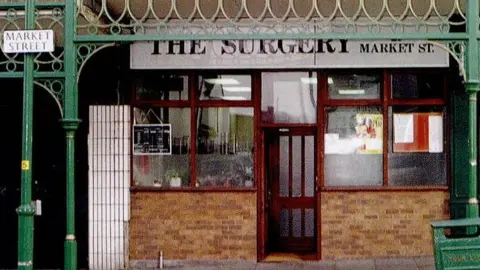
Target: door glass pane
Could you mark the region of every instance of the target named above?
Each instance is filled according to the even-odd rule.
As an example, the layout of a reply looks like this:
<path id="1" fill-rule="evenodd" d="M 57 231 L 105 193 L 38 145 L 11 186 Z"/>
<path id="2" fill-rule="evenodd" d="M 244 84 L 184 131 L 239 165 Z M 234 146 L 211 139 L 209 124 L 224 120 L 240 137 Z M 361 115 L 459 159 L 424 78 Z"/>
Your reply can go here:
<path id="1" fill-rule="evenodd" d="M 317 80 L 315 72 L 285 72 L 277 73 L 262 73 L 262 122 L 267 123 L 316 123 L 317 86 Z"/>
<path id="2" fill-rule="evenodd" d="M 292 139 L 292 163 L 293 169 L 292 167 L 293 172 L 292 195 L 294 197 L 301 197 L 302 186 L 301 179 L 301 172 L 302 158 L 301 154 L 302 150 L 302 146 L 301 141 L 302 137 L 300 136 L 293 136 Z"/>
<path id="3" fill-rule="evenodd" d="M 289 222 L 290 218 L 289 217 L 289 213 L 288 209 L 281 209 L 280 214 L 280 236 L 284 237 L 288 237 L 289 235 Z"/>
<path id="4" fill-rule="evenodd" d="M 293 209 L 292 212 L 293 215 L 292 220 L 292 224 L 293 228 L 292 233 L 293 231 L 293 237 L 300 237 L 302 236 L 301 233 L 302 220 L 301 209 Z"/>
<path id="5" fill-rule="evenodd" d="M 304 147 L 305 155 L 305 195 L 307 197 L 313 197 L 314 193 L 315 171 L 315 156 L 314 158 L 315 149 L 314 136 L 305 136 L 305 149 Z"/>
<path id="6" fill-rule="evenodd" d="M 305 209 L 305 215 L 304 219 L 305 225 L 305 237 L 313 237 L 314 235 L 314 210 L 312 209 Z"/>
<path id="7" fill-rule="evenodd" d="M 289 137 L 283 136 L 280 137 L 279 156 L 279 166 L 280 164 L 279 172 L 280 196 L 283 197 L 288 197 L 289 195 Z"/>

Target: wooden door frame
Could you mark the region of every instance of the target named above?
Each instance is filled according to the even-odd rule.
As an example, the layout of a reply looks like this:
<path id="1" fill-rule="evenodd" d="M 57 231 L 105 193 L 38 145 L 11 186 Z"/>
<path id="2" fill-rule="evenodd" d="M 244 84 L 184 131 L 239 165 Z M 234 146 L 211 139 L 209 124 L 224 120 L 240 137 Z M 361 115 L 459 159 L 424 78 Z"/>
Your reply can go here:
<path id="1" fill-rule="evenodd" d="M 266 155 L 267 151 L 265 141 L 266 143 L 266 134 L 273 131 L 282 134 L 289 134 L 293 135 L 297 134 L 306 135 L 307 130 L 314 136 L 316 136 L 316 145 L 315 149 L 316 161 L 316 168 L 317 178 L 315 181 L 314 196 L 315 215 L 316 243 L 316 254 L 315 259 L 320 260 L 321 258 L 321 244 L 320 203 L 319 183 L 317 179 L 321 178 L 318 176 L 320 163 L 319 160 L 319 130 L 316 125 L 277 125 L 267 126 L 259 128 L 259 138 L 257 146 L 259 150 L 259 155 L 257 164 L 259 164 L 259 168 L 257 171 L 257 176 L 259 180 L 257 183 L 257 198 L 258 202 L 257 227 L 258 234 L 257 241 L 257 261 L 263 261 L 267 256 L 265 242 L 268 236 L 268 232 L 266 230 L 266 220 L 268 217 L 268 213 L 266 213 L 266 195 L 267 189 L 266 166 Z M 282 132 L 281 129 L 288 129 L 288 132 Z"/>

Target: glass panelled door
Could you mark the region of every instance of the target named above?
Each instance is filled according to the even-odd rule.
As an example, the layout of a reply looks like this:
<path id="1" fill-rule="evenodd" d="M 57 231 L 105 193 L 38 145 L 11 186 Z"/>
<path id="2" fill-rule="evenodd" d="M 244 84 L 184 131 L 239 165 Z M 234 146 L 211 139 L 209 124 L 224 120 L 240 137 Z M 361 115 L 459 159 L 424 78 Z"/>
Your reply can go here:
<path id="1" fill-rule="evenodd" d="M 315 206 L 316 198 L 316 157 L 315 153 L 316 145 L 315 131 L 312 129 L 296 128 L 294 129 L 278 129 L 273 132 L 269 132 L 266 138 L 267 144 L 267 151 L 268 167 L 267 177 L 269 217 L 269 250 L 279 252 L 312 252 L 316 250 L 315 236 L 316 232 Z"/>

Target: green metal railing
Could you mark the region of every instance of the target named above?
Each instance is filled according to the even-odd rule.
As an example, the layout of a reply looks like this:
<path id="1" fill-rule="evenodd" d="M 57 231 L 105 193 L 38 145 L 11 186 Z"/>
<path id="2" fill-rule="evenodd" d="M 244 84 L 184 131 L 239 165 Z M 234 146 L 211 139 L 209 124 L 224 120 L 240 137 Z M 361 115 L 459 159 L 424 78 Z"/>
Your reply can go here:
<path id="1" fill-rule="evenodd" d="M 63 2 L 38 2 L 27 0 L 23 2 L 0 3 L 0 31 L 17 29 L 54 28 L 57 36 L 57 51 L 50 53 L 19 55 L 0 54 L 0 78 L 24 78 L 24 104 L 22 162 L 22 196 L 19 210 L 19 238 L 18 269 L 33 269 L 33 218 L 34 208 L 31 202 L 32 125 L 33 85 L 38 84 L 51 93 L 63 110 L 63 125 L 66 132 L 67 166 L 66 180 L 67 184 L 67 222 L 65 248 L 65 269 L 76 269 L 75 211 L 74 196 L 75 170 L 74 157 L 75 133 L 80 122 L 78 118 L 78 79 L 83 64 L 96 52 L 113 44 L 152 40 L 211 40 L 234 39 L 384 39 L 427 40 L 449 51 L 459 63 L 469 97 L 469 124 L 468 149 L 453 148 L 457 152 L 468 156 L 468 165 L 454 160 L 454 166 L 467 168 L 468 178 L 466 196 L 457 199 L 465 208 L 467 217 L 478 217 L 477 182 L 477 94 L 480 89 L 479 72 L 479 0 L 432 0 L 426 1 L 404 0 L 358 0 L 354 1 L 336 0 L 226 0 L 208 1 L 194 0 L 146 1 L 124 0 L 67 0 Z M 453 182 L 465 180 L 459 175 L 453 176 Z"/>

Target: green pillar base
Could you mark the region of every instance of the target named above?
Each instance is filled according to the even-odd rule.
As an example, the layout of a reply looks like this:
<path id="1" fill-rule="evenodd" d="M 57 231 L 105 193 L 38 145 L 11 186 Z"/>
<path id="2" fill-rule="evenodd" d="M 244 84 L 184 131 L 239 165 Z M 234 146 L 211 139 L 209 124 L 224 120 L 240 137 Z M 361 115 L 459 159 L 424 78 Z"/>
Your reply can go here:
<path id="1" fill-rule="evenodd" d="M 64 265 L 64 269 L 67 270 L 76 270 L 77 268 L 77 244 L 76 240 L 72 239 L 67 239 L 64 244 L 64 260 L 65 258 Z M 71 237 L 74 238 L 74 236 Z"/>
<path id="2" fill-rule="evenodd" d="M 18 229 L 19 236 L 18 247 L 18 269 L 25 270 L 33 270 L 33 240 L 34 220 L 35 208 L 32 203 L 28 204 L 23 204 L 19 206 L 16 210 L 19 218 Z"/>

